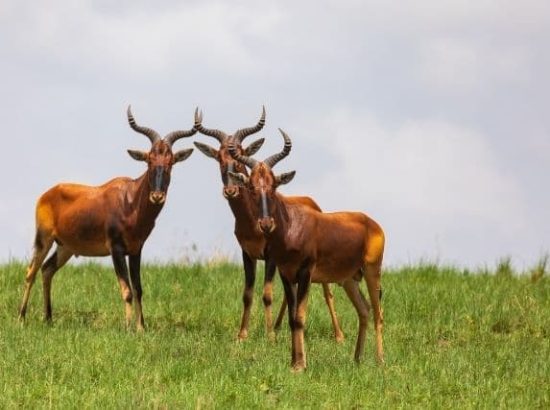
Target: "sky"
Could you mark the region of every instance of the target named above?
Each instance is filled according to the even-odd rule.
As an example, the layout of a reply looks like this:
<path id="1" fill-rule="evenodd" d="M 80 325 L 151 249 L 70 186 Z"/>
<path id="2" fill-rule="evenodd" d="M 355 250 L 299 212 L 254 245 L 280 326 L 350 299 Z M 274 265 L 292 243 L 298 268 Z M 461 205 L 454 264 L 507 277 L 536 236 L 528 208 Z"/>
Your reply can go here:
<path id="1" fill-rule="evenodd" d="M 381 224 L 386 234 L 385 263 L 392 265 L 430 261 L 469 267 L 493 266 L 498 259 L 509 255 L 520 270 L 533 265 L 550 249 L 550 47 L 550 3 L 546 1 L 361 1 L 357 0 L 311 1 L 49 1 L 35 2 L 4 0 L 0 1 L 0 113 L 4 153 L 0 171 L 0 260 L 29 259 L 32 250 L 35 202 L 42 193 L 60 181 L 99 185 L 116 176 L 139 177 L 145 170 L 144 164 L 131 159 L 126 149 L 149 149 L 149 140 L 129 128 L 125 111 L 130 102 L 137 122 L 165 134 L 173 130 L 192 128 L 194 110 L 198 105 L 204 114 L 203 125 L 229 132 L 256 124 L 264 104 L 267 112 L 266 127 L 256 135 L 267 139 L 257 156 L 260 160 L 281 149 L 283 141 L 276 128 L 282 128 L 293 138 L 293 152 L 276 166 L 275 172 L 298 171 L 293 181 L 280 189 L 283 194 L 312 196 L 325 211 L 362 210 Z M 237 258 L 240 252 L 233 234 L 233 217 L 221 192 L 222 185 L 217 164 L 196 150 L 190 158 L 174 167 L 167 202 L 143 251 L 145 261 L 185 261 L 197 258 Z M 175 149 L 191 148 L 194 140 L 216 146 L 215 139 L 200 134 L 176 142 Z"/>

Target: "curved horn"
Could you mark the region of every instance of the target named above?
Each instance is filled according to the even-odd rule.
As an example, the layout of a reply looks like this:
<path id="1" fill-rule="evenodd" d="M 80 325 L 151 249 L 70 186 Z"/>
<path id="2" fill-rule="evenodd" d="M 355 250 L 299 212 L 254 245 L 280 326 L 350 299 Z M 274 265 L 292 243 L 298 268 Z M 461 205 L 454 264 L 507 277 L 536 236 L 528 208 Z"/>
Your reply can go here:
<path id="1" fill-rule="evenodd" d="M 192 130 L 182 130 L 174 131 L 170 133 L 165 136 L 164 140 L 171 145 L 179 139 L 182 138 L 189 137 L 195 134 L 198 131 L 194 128 L 190 129 Z"/>
<path id="2" fill-rule="evenodd" d="M 146 136 L 150 139 L 151 143 L 154 143 L 161 138 L 157 132 L 150 128 L 137 125 L 137 124 L 132 114 L 131 109 L 131 105 L 129 105 L 127 111 L 128 121 L 131 128 L 137 132 L 142 134 Z"/>
<path id="3" fill-rule="evenodd" d="M 284 145 L 283 150 L 279 153 L 273 155 L 262 161 L 271 168 L 272 168 L 280 161 L 286 157 L 290 153 L 292 146 L 291 139 L 283 130 L 279 128 L 279 132 L 280 131 L 284 139 Z"/>
<path id="4" fill-rule="evenodd" d="M 259 121 L 258 122 L 255 126 L 247 128 L 240 129 L 234 133 L 234 138 L 241 144 L 244 139 L 244 138 L 261 130 L 265 124 L 265 117 L 266 115 L 265 106 L 262 106 L 262 114 Z"/>
<path id="5" fill-rule="evenodd" d="M 258 161 L 248 156 L 239 154 L 237 151 L 236 146 L 236 142 L 238 142 L 234 140 L 230 143 L 228 148 L 229 152 L 234 159 L 242 163 L 252 169 L 258 162 Z"/>
<path id="6" fill-rule="evenodd" d="M 200 114 L 197 107 L 195 111 L 195 121 L 194 128 L 204 135 L 210 136 L 216 138 L 221 144 L 226 140 L 227 136 L 223 131 L 216 129 L 207 129 L 202 126 L 202 119 L 203 115 L 201 110 Z"/>
<path id="7" fill-rule="evenodd" d="M 197 119 L 200 122 L 202 119 L 202 113 L 200 117 L 197 117 L 198 107 L 197 107 L 195 111 L 195 123 L 193 128 L 189 130 L 180 130 L 171 132 L 164 137 L 164 140 L 172 146 L 178 139 L 182 138 L 189 137 L 195 134 L 197 131 L 196 124 L 197 126 Z"/>

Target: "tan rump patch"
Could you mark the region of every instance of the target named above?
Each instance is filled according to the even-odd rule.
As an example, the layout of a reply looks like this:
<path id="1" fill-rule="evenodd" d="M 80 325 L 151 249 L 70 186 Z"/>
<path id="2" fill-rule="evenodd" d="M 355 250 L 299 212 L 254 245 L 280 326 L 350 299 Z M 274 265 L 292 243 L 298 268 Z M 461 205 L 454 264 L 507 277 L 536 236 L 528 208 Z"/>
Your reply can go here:
<path id="1" fill-rule="evenodd" d="M 55 224 L 53 212 L 51 206 L 47 204 L 43 204 L 39 203 L 37 206 L 36 215 L 36 222 L 37 228 L 43 231 L 53 232 Z"/>
<path id="2" fill-rule="evenodd" d="M 378 262 L 381 258 L 383 254 L 384 250 L 384 236 L 382 233 L 378 234 L 379 233 L 371 235 L 368 239 L 367 250 L 365 260 L 368 263 L 374 263 Z"/>

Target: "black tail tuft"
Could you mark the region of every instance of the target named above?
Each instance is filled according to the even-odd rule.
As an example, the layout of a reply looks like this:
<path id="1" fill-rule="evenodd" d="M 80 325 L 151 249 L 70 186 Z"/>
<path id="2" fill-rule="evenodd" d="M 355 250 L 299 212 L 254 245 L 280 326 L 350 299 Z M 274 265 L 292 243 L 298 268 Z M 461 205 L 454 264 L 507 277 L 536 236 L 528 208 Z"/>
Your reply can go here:
<path id="1" fill-rule="evenodd" d="M 36 251 L 42 251 L 44 246 L 42 239 L 42 235 L 41 235 L 40 231 L 37 230 L 34 243 L 34 247 Z"/>

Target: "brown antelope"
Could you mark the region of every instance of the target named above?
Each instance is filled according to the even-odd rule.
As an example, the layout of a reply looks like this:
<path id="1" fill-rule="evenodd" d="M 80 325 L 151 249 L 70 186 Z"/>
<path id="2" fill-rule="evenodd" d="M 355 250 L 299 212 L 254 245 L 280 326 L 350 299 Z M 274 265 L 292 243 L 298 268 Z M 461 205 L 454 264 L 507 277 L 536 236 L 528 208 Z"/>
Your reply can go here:
<path id="1" fill-rule="evenodd" d="M 30 294 L 38 269 L 42 266 L 44 300 L 44 319 L 50 322 L 52 317 L 51 298 L 51 284 L 54 274 L 73 256 L 104 256 L 111 255 L 126 310 L 126 326 L 130 324 L 132 313 L 131 303 L 134 295 L 137 330 L 142 331 L 144 327 L 141 299 L 142 295 L 140 264 L 142 247 L 155 225 L 155 221 L 165 202 L 173 164 L 188 159 L 193 149 L 172 152 L 172 146 L 178 139 L 196 134 L 196 129 L 171 132 L 163 138 L 154 130 L 138 125 L 135 121 L 129 105 L 127 112 L 130 128 L 150 139 L 152 146 L 149 152 L 127 150 L 133 159 L 147 162 L 147 171 L 135 180 L 125 177 L 118 177 L 100 186 L 92 186 L 64 183 L 54 186 L 39 198 L 36 208 L 36 232 L 33 257 L 26 274 L 24 293 L 19 313 L 20 320 L 24 319 Z M 58 245 L 55 251 L 43 265 L 44 260 L 54 242 Z M 126 254 L 129 260 L 130 281 L 126 259 Z"/>
<path id="2" fill-rule="evenodd" d="M 276 268 L 275 264 L 266 248 L 266 241 L 253 216 L 252 210 L 255 206 L 248 190 L 242 190 L 228 173 L 235 172 L 248 174 L 245 166 L 232 158 L 228 151 L 228 147 L 233 143 L 238 152 L 248 156 L 255 154 L 260 148 L 264 142 L 263 138 L 252 143 L 245 149 L 241 145 L 244 138 L 261 130 L 265 123 L 265 107 L 260 119 L 255 126 L 238 130 L 232 135 L 228 135 L 224 132 L 217 129 L 208 129 L 202 126 L 202 113 L 195 112 L 195 127 L 200 133 L 215 138 L 220 144 L 218 149 L 199 142 L 194 142 L 195 146 L 207 156 L 213 158 L 219 163 L 223 186 L 223 195 L 227 200 L 235 219 L 234 233 L 241 248 L 245 275 L 245 284 L 243 294 L 243 311 L 238 339 L 242 340 L 247 337 L 256 271 L 256 263 L 258 259 L 265 259 L 265 271 L 263 297 L 266 330 L 269 337 L 273 337 L 272 310 L 272 283 Z M 329 310 L 334 330 L 335 337 L 338 342 L 342 341 L 344 337 L 339 325 L 334 308 L 333 296 L 328 285 L 323 285 L 325 299 Z M 319 206 L 309 197 L 280 197 L 288 204 L 299 203 L 320 211 Z M 284 299 L 275 327 L 280 323 L 286 309 L 286 301 Z"/>
<path id="3" fill-rule="evenodd" d="M 289 309 L 289 319 L 292 336 L 292 366 L 295 371 L 306 369 L 306 356 L 304 348 L 304 329 L 306 317 L 308 291 L 311 282 L 330 283 L 341 283 L 355 308 L 359 318 L 359 328 L 354 360 L 359 361 L 363 351 L 369 306 L 359 289 L 360 278 L 365 278 L 374 313 L 378 362 L 383 362 L 381 292 L 380 278 L 384 244 L 384 234 L 380 226 L 365 214 L 357 212 L 324 213 L 298 203 L 288 204 L 277 191 L 278 186 L 290 182 L 295 175 L 295 171 L 275 176 L 271 168 L 288 155 L 291 149 L 291 139 L 280 129 L 285 141 L 284 149 L 261 162 L 254 159 L 239 150 L 235 144 L 230 145 L 229 152 L 235 159 L 251 168 L 250 176 L 240 173 L 229 174 L 246 186 L 255 205 L 252 211 L 258 227 L 265 235 L 270 252 L 280 272 Z"/>

